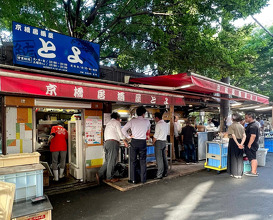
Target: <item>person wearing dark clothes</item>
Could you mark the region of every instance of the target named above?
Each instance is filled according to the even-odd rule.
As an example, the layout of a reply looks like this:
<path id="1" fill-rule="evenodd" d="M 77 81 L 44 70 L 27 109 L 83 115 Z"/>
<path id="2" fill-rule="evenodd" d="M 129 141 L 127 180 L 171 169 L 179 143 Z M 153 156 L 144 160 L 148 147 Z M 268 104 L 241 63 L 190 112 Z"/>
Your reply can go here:
<path id="1" fill-rule="evenodd" d="M 141 182 L 144 183 L 146 182 L 146 171 L 147 173 L 146 160 L 147 151 L 146 136 L 148 130 L 149 132 L 150 128 L 150 123 L 149 119 L 145 119 L 145 116 L 146 110 L 143 106 L 139 106 L 136 111 L 138 117 L 132 119 L 128 122 L 126 124 L 121 130 L 125 137 L 126 136 L 129 140 L 131 137 L 131 145 L 129 153 L 130 153 L 130 177 L 129 182 L 135 184 L 137 183 L 137 167 L 138 159 L 137 159 L 139 156 L 140 165 L 140 169 L 141 175 L 140 173 Z M 132 133 L 130 136 L 127 132 L 130 128 Z"/>
<path id="2" fill-rule="evenodd" d="M 182 142 L 183 146 L 184 144 L 185 155 L 186 163 L 189 164 L 190 160 L 190 155 L 192 158 L 192 162 L 195 163 L 196 163 L 196 154 L 193 137 L 194 137 L 194 134 L 196 134 L 196 129 L 192 126 L 191 126 L 189 121 L 186 121 L 186 126 L 182 128 L 181 136 Z"/>
<path id="3" fill-rule="evenodd" d="M 247 113 L 245 116 L 245 120 L 248 124 L 246 128 L 246 135 L 245 148 L 245 153 L 251 163 L 251 172 L 245 174 L 248 176 L 252 176 L 256 177 L 258 176 L 257 169 L 258 164 L 257 161 L 256 157 L 256 153 L 259 147 L 258 140 L 259 142 L 259 138 L 260 130 L 255 120 L 254 119 L 254 114 L 252 113 Z"/>
<path id="4" fill-rule="evenodd" d="M 228 131 L 229 138 L 228 153 L 227 172 L 233 177 L 237 178 L 241 178 L 243 174 L 243 149 L 244 149 L 243 145 L 245 141 L 246 137 L 244 127 L 239 123 L 242 121 L 242 117 L 238 114 L 236 113 L 232 115 L 232 119 L 233 123 L 229 126 Z"/>
<path id="5" fill-rule="evenodd" d="M 211 121 L 217 129 L 218 125 L 219 127 L 219 121 L 218 123 L 217 119 L 213 118 Z"/>

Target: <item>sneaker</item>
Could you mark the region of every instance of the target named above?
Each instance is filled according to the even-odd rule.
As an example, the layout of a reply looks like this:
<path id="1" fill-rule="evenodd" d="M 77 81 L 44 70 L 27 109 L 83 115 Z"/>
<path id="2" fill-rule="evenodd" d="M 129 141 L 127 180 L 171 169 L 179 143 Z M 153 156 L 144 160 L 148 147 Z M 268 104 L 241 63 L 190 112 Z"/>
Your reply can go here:
<path id="1" fill-rule="evenodd" d="M 155 177 L 154 180 L 158 180 L 164 178 L 162 176 L 160 177 Z"/>
<path id="2" fill-rule="evenodd" d="M 251 172 L 249 173 L 245 173 L 245 175 L 254 177 L 258 177 L 258 173 L 255 174 Z"/>
<path id="3" fill-rule="evenodd" d="M 243 178 L 241 177 L 243 176 L 234 176 L 234 178 L 239 179 Z"/>
<path id="4" fill-rule="evenodd" d="M 234 175 L 230 175 L 230 177 L 234 177 Z"/>

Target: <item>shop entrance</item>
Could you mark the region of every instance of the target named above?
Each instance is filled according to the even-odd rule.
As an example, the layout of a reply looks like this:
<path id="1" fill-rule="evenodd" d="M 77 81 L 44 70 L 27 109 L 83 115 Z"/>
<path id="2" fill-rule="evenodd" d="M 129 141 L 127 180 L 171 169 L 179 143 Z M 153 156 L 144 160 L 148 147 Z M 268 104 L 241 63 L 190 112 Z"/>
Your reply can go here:
<path id="1" fill-rule="evenodd" d="M 46 108 L 35 108 L 36 126 L 35 150 L 41 154 L 40 160 L 42 164 L 46 167 L 46 171 L 44 173 L 44 182 L 45 190 L 54 188 L 58 188 L 63 186 L 77 183 L 83 181 L 82 151 L 82 125 L 81 121 L 82 111 L 81 109 L 68 109 Z M 57 181 L 53 181 L 52 156 L 50 150 L 50 143 L 49 139 L 52 127 L 57 125 L 62 122 L 64 128 L 68 131 L 67 148 L 67 153 L 65 161 L 64 176 Z M 58 163 L 58 169 L 60 173 L 60 168 Z"/>

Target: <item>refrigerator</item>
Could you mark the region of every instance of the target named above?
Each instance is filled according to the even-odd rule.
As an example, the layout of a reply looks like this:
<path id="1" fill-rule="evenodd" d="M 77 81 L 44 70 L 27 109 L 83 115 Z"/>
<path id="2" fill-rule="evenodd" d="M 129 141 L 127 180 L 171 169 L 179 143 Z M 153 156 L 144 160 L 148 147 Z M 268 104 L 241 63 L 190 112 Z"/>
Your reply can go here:
<path id="1" fill-rule="evenodd" d="M 202 160 L 206 159 L 206 143 L 208 140 L 208 132 L 198 132 L 198 160 Z"/>
<path id="2" fill-rule="evenodd" d="M 68 143 L 69 163 L 70 164 L 69 171 L 70 175 L 71 175 L 75 178 L 81 180 L 83 180 L 83 151 L 82 146 L 83 148 L 82 139 L 82 125 L 81 120 L 78 120 L 74 121 L 69 121 L 68 124 Z"/>

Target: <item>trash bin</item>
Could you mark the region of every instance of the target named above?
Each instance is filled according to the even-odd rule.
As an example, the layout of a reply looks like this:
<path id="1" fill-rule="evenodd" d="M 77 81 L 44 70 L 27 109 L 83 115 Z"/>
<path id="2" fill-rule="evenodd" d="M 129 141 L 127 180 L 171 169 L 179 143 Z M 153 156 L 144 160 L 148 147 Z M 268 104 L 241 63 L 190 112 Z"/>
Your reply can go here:
<path id="1" fill-rule="evenodd" d="M 264 148 L 259 148 L 257 152 L 257 155 L 256 155 L 258 163 L 258 166 L 265 166 L 266 162 L 266 157 L 268 149 Z"/>

